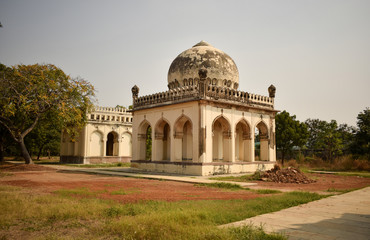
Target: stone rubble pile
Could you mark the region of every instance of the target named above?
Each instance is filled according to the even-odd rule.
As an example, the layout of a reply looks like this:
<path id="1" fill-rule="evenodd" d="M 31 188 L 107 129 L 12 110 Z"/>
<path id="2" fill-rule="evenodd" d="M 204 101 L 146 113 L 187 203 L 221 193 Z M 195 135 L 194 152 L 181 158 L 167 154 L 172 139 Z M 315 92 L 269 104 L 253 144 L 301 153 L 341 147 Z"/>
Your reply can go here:
<path id="1" fill-rule="evenodd" d="M 309 178 L 302 173 L 299 169 L 295 168 L 289 167 L 285 169 L 281 169 L 278 165 L 275 165 L 273 169 L 267 171 L 261 172 L 261 178 L 259 178 L 263 181 L 268 181 L 280 183 L 289 183 L 306 184 L 316 182 L 316 181 Z"/>

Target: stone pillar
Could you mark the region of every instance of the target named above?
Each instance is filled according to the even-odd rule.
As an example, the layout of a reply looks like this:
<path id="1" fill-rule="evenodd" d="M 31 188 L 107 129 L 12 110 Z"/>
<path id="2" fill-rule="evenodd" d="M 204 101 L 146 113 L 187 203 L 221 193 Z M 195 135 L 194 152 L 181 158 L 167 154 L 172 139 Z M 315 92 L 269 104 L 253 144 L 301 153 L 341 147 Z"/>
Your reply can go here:
<path id="1" fill-rule="evenodd" d="M 151 159 L 154 161 L 158 161 L 163 160 L 163 134 L 155 133 L 154 140 L 153 142 L 152 140 L 152 154 L 153 158 Z"/>
<path id="2" fill-rule="evenodd" d="M 199 161 L 202 162 L 206 162 L 207 155 L 206 154 L 206 118 L 205 113 L 206 115 L 205 107 L 202 103 L 199 107 L 199 113 L 200 117 L 199 122 Z M 199 78 L 199 97 L 200 99 L 204 99 L 206 95 L 206 84 L 207 70 L 202 68 L 198 72 Z M 194 155 L 193 158 L 194 160 Z"/>
<path id="3" fill-rule="evenodd" d="M 183 133 L 181 132 L 175 132 L 174 136 L 173 137 L 173 142 L 174 142 L 173 146 L 174 152 L 174 161 L 178 161 L 176 162 L 182 161 L 182 143 Z"/>
<path id="4" fill-rule="evenodd" d="M 108 142 L 107 136 L 103 136 L 102 143 L 103 141 L 103 152 L 102 156 L 106 156 L 106 150 L 107 140 Z"/>
<path id="5" fill-rule="evenodd" d="M 266 138 L 260 138 L 260 160 L 264 161 L 268 161 L 269 159 L 269 154 L 268 139 Z"/>
<path id="6" fill-rule="evenodd" d="M 231 135 L 231 131 L 225 131 L 227 132 L 223 132 L 223 137 L 222 141 L 223 149 L 223 161 L 226 162 L 231 162 L 232 158 L 232 146 L 231 142 L 232 140 Z"/>

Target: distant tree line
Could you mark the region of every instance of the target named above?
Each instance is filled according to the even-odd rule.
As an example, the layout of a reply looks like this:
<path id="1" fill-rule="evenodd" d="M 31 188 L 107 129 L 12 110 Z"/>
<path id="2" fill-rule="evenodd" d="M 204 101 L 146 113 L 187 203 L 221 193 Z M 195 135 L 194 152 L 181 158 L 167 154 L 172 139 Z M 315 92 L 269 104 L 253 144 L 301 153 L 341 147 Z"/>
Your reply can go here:
<path id="1" fill-rule="evenodd" d="M 276 136 L 277 150 L 281 155 L 282 164 L 288 155 L 290 158 L 294 152 L 298 152 L 307 156 L 316 156 L 328 161 L 332 161 L 337 157 L 350 154 L 357 158 L 361 157 L 370 160 L 370 108 L 365 109 L 357 115 L 357 126 L 355 127 L 344 124 L 339 125 L 335 120 L 327 121 L 316 119 L 308 119 L 304 122 L 298 122 L 295 115 L 291 115 L 285 111 L 281 112 L 276 115 Z"/>

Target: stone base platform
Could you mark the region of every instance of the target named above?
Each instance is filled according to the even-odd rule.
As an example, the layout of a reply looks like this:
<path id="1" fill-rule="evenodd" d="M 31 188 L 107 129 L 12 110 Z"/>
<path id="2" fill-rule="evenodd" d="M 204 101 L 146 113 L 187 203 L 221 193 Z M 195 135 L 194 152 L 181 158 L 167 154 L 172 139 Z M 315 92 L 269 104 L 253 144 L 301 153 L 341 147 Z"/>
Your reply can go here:
<path id="1" fill-rule="evenodd" d="M 214 175 L 231 174 L 246 173 L 255 172 L 256 170 L 260 170 L 265 171 L 273 168 L 276 163 L 275 161 L 266 161 L 244 162 L 219 162 L 205 163 L 187 162 L 185 161 L 181 162 L 159 161 L 137 160 L 131 160 L 131 167 L 137 168 L 141 170 L 149 172 L 170 173 L 185 175 L 207 176 Z"/>
<path id="2" fill-rule="evenodd" d="M 90 157 L 72 156 L 60 156 L 60 163 L 82 164 L 91 164 L 110 163 L 129 162 L 131 161 L 131 157 L 123 156 L 115 156 L 95 157 Z"/>

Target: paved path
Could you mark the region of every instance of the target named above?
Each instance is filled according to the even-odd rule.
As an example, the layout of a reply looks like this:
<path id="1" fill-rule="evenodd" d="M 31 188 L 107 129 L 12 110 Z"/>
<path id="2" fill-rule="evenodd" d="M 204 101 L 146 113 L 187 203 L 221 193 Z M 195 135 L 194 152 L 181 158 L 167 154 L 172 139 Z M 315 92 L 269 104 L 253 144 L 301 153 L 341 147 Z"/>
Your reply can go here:
<path id="1" fill-rule="evenodd" d="M 237 222 L 221 226 L 221 227 L 240 226 L 252 223 L 255 226 L 259 226 L 262 224 L 266 232 L 282 232 L 289 236 L 289 239 L 320 239 L 327 240 L 331 239 L 370 240 L 370 186 L 363 189 L 340 195 L 330 197 L 298 206 L 282 210 L 277 212 L 261 215 Z"/>
<path id="2" fill-rule="evenodd" d="M 98 174 L 114 176 L 131 177 L 150 179 L 154 179 L 172 181 L 192 183 L 210 183 L 223 182 L 235 184 L 239 185 L 242 187 L 247 187 L 257 185 L 256 183 L 236 182 L 220 181 L 207 179 L 203 177 L 192 176 L 170 175 L 166 175 L 146 173 L 137 172 L 133 171 L 129 168 L 112 168 L 108 169 L 104 168 L 92 168 L 94 169 L 83 168 L 79 169 L 75 168 L 71 169 L 72 168 L 61 168 L 62 171 L 73 172 L 81 172 L 85 173 Z"/>

